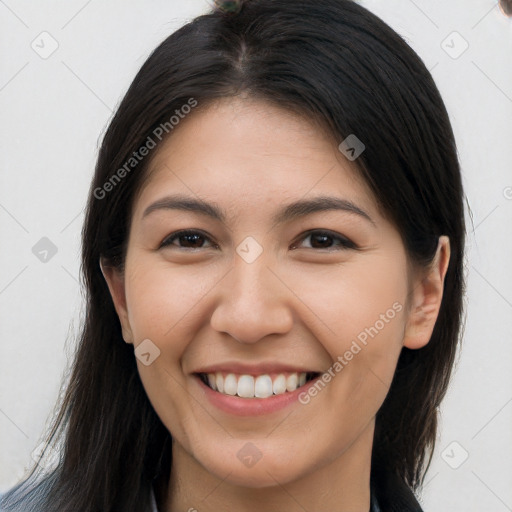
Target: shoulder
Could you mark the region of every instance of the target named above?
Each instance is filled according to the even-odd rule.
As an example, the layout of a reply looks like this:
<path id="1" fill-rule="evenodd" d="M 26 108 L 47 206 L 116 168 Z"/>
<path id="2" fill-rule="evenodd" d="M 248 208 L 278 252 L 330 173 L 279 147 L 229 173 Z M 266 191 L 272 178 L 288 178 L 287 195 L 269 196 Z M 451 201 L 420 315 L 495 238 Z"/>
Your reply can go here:
<path id="1" fill-rule="evenodd" d="M 0 512 L 43 512 L 45 509 L 46 498 L 50 487 L 52 483 L 53 475 L 51 474 L 44 477 L 35 479 L 30 477 L 4 492 L 0 493 Z"/>

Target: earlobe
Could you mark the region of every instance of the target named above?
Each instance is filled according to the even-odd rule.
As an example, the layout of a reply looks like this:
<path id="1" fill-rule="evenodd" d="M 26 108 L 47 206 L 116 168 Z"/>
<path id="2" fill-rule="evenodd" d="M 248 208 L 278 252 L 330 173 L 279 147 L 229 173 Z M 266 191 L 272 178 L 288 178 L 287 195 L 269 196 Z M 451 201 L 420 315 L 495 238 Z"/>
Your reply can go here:
<path id="1" fill-rule="evenodd" d="M 128 317 L 128 312 L 126 303 L 126 299 L 124 277 L 117 268 L 107 264 L 104 259 L 100 256 L 99 264 L 102 273 L 108 286 L 112 300 L 120 321 L 122 329 L 123 337 L 126 343 L 133 343 L 133 337 Z"/>
<path id="2" fill-rule="evenodd" d="M 441 305 L 443 295 L 444 281 L 448 267 L 450 258 L 450 244 L 448 236 L 440 236 L 437 251 L 433 261 L 427 270 L 423 271 L 413 284 L 413 288 L 410 308 L 405 329 L 403 344 L 406 347 L 412 349 L 418 349 L 427 345 L 431 338 Z"/>

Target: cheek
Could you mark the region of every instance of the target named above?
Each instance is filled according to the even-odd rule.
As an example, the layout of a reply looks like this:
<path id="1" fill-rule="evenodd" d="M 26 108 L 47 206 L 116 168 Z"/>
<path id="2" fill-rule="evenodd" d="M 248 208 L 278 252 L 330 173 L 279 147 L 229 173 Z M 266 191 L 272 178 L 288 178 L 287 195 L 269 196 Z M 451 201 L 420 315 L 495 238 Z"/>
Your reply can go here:
<path id="1" fill-rule="evenodd" d="M 405 303 L 408 291 L 405 264 L 400 258 L 393 259 L 384 254 L 381 256 L 361 258 L 356 261 L 336 266 L 326 267 L 315 272 L 295 272 L 294 291 L 316 318 L 316 324 L 319 324 L 318 339 L 326 342 L 338 355 L 340 350 L 348 349 L 352 340 L 359 339 L 363 344 L 365 340 L 375 338 L 392 339 L 401 345 L 404 322 Z"/>
<path id="2" fill-rule="evenodd" d="M 324 269 L 313 274 L 302 274 L 301 278 L 295 280 L 296 287 L 295 291 L 310 311 L 311 319 L 307 326 L 329 354 L 332 361 L 340 363 L 331 369 L 336 376 L 332 381 L 337 399 L 354 410 L 364 403 L 371 408 L 382 403 L 391 383 L 402 346 L 405 322 L 405 302 L 407 295 L 407 279 L 405 260 L 383 255 L 328 269 Z M 367 401 L 374 396 L 373 406 Z"/>
<path id="3" fill-rule="evenodd" d="M 202 298 L 211 287 L 204 275 L 199 279 L 190 268 L 171 267 L 168 262 L 147 262 L 134 260 L 131 267 L 137 269 L 126 285 L 127 300 L 129 308 L 129 318 L 136 342 L 146 338 L 161 340 L 170 337 L 174 337 L 172 333 L 183 331 L 191 321 L 196 321 L 197 312 Z"/>

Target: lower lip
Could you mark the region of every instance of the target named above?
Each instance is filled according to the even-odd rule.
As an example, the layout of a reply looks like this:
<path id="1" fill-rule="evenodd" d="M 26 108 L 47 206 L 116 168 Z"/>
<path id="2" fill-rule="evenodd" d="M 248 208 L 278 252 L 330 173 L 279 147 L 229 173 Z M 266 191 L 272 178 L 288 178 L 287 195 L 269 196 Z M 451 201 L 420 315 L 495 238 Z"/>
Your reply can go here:
<path id="1" fill-rule="evenodd" d="M 244 398 L 236 396 L 227 395 L 213 390 L 203 382 L 199 376 L 195 375 L 196 380 L 197 380 L 210 403 L 225 412 L 233 415 L 242 416 L 253 416 L 267 414 L 278 411 L 298 402 L 299 396 L 303 393 L 307 393 L 309 388 L 314 385 L 321 376 L 320 375 L 298 388 L 294 391 L 272 396 L 267 398 Z"/>

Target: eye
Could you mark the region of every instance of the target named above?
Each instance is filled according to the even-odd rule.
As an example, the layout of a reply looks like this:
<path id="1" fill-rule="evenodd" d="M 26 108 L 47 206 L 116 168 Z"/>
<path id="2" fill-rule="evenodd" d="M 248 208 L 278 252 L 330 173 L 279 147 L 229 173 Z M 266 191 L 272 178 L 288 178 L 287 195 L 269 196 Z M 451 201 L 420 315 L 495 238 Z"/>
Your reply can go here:
<path id="1" fill-rule="evenodd" d="M 311 238 L 311 249 L 324 249 L 331 250 L 332 242 L 334 240 L 339 242 L 336 250 L 357 249 L 356 244 L 344 237 L 333 232 L 325 230 L 312 230 L 304 234 L 306 235 L 299 240 L 304 240 Z M 297 247 L 296 243 L 293 244 L 292 249 Z"/>
<path id="2" fill-rule="evenodd" d="M 161 243 L 160 248 L 172 246 L 184 249 L 200 249 L 204 248 L 204 242 L 207 241 L 211 242 L 211 238 L 202 232 L 195 230 L 182 230 L 172 234 Z M 338 249 L 333 250 L 357 249 L 357 245 L 344 237 L 335 233 L 325 230 L 312 230 L 305 233 L 300 240 L 305 240 L 311 237 L 311 249 L 324 249 L 331 250 L 332 240 L 340 242 L 337 245 Z M 291 247 L 293 249 L 298 248 L 295 242 Z M 218 247 L 213 242 L 212 247 Z M 176 240 L 180 244 L 174 244 Z"/>
<path id="3" fill-rule="evenodd" d="M 201 249 L 203 244 L 201 243 L 205 240 L 211 241 L 211 239 L 201 231 L 191 230 L 183 230 L 172 234 L 168 237 L 161 243 L 160 248 L 167 247 L 173 245 L 176 247 L 186 249 Z M 176 240 L 180 241 L 183 244 L 181 245 L 172 244 Z"/>

